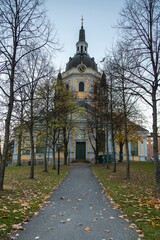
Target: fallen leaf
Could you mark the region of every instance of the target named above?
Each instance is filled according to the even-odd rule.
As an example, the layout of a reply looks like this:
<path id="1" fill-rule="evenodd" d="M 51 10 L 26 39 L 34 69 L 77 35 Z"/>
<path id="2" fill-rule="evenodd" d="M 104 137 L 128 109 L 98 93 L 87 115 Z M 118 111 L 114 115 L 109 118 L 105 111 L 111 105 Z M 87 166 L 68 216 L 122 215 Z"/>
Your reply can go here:
<path id="1" fill-rule="evenodd" d="M 124 218 L 128 216 L 125 214 L 121 215 L 119 215 L 119 218 Z"/>
<path id="2" fill-rule="evenodd" d="M 59 198 L 62 200 L 63 200 L 66 198 L 64 197 Z"/>
<path id="3" fill-rule="evenodd" d="M 139 234 L 139 238 L 144 238 L 144 234 Z"/>
<path id="4" fill-rule="evenodd" d="M 136 226 L 134 223 L 132 223 L 128 226 L 133 229 L 137 227 Z"/>
<path id="5" fill-rule="evenodd" d="M 62 224 L 66 223 L 66 222 L 62 220 L 61 222 Z"/>
<path id="6" fill-rule="evenodd" d="M 82 223 L 78 223 L 78 226 L 83 226 L 83 224 Z"/>
<path id="7" fill-rule="evenodd" d="M 12 227 L 14 230 L 24 230 L 24 228 L 20 225 L 22 224 L 13 224 Z"/>
<path id="8" fill-rule="evenodd" d="M 2 230 L 6 228 L 8 226 L 6 224 L 2 224 L 1 226 L 0 224 L 0 229 Z"/>
<path id="9" fill-rule="evenodd" d="M 70 219 L 65 220 L 68 222 L 69 222 L 72 220 Z"/>
<path id="10" fill-rule="evenodd" d="M 35 212 L 34 214 L 35 216 L 39 215 L 39 212 Z"/>
<path id="11" fill-rule="evenodd" d="M 90 232 L 91 231 L 91 227 L 87 226 L 85 229 L 85 231 Z"/>

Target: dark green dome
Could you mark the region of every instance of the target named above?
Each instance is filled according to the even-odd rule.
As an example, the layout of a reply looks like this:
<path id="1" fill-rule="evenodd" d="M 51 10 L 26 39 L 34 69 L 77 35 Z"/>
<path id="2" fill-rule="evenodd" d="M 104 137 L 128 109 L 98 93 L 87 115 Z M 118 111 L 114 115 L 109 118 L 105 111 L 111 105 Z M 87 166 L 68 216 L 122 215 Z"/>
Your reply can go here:
<path id="1" fill-rule="evenodd" d="M 97 70 L 97 65 L 94 60 L 94 58 L 92 58 L 87 54 L 83 53 L 80 53 L 76 54 L 73 58 L 69 58 L 69 62 L 66 65 L 66 71 L 72 68 L 76 67 L 80 64 L 82 63 L 86 65 L 86 67 L 88 67 L 94 69 L 96 72 Z"/>
<path id="2" fill-rule="evenodd" d="M 97 70 L 97 65 L 94 60 L 94 58 L 91 58 L 87 52 L 88 46 L 88 44 L 85 39 L 85 31 L 83 27 L 83 18 L 80 20 L 82 20 L 81 29 L 79 31 L 79 39 L 77 43 L 76 44 L 76 55 L 75 53 L 74 57 L 70 57 L 68 63 L 66 65 L 66 71 L 70 70 L 72 68 L 77 68 L 79 64 L 83 63 L 86 67 L 94 69 L 96 72 Z"/>

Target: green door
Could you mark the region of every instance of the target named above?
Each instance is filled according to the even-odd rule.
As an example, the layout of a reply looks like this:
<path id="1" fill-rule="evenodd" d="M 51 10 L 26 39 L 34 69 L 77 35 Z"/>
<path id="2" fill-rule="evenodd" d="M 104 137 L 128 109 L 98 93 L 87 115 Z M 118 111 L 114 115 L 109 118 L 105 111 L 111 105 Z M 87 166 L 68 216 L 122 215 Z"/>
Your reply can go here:
<path id="1" fill-rule="evenodd" d="M 76 142 L 76 160 L 85 160 L 86 158 L 86 143 L 84 142 Z"/>

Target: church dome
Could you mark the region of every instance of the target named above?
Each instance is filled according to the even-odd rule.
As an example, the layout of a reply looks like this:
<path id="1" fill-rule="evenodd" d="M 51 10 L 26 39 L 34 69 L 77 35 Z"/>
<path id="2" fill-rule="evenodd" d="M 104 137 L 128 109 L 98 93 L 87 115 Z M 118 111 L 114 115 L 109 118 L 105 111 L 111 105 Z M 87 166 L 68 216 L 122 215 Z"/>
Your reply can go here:
<path id="1" fill-rule="evenodd" d="M 96 72 L 97 70 L 97 65 L 94 60 L 94 58 L 91 58 L 87 52 L 88 46 L 88 44 L 85 39 L 85 31 L 83 27 L 83 18 L 80 20 L 82 20 L 81 29 L 79 31 L 79 39 L 77 43 L 76 44 L 76 54 L 71 58 L 70 56 L 68 63 L 66 65 L 66 71 L 70 70 L 71 68 L 78 67 L 78 65 L 82 63 L 88 67 L 94 69 Z"/>
<path id="2" fill-rule="evenodd" d="M 73 58 L 69 58 L 69 60 L 67 64 L 66 65 L 66 71 L 74 67 L 76 67 L 80 64 L 82 63 L 87 67 L 89 67 L 95 70 L 96 72 L 97 70 L 97 65 L 94 60 L 94 58 L 91 58 L 88 54 L 84 53 L 80 53 L 76 54 Z"/>

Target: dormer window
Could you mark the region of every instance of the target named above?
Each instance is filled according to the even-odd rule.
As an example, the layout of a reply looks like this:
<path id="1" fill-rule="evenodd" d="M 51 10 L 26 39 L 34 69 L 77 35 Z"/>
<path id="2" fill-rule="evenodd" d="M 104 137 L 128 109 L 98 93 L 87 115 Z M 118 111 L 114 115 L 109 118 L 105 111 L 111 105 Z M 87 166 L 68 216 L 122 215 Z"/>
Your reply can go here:
<path id="1" fill-rule="evenodd" d="M 79 85 L 79 92 L 84 92 L 84 82 L 80 82 Z"/>

